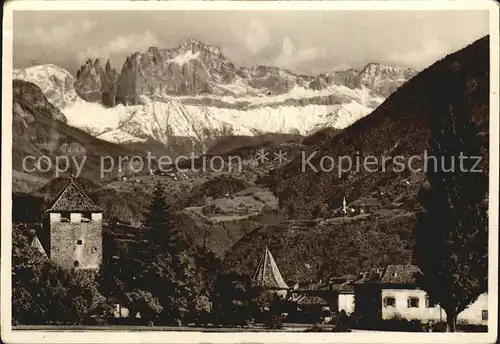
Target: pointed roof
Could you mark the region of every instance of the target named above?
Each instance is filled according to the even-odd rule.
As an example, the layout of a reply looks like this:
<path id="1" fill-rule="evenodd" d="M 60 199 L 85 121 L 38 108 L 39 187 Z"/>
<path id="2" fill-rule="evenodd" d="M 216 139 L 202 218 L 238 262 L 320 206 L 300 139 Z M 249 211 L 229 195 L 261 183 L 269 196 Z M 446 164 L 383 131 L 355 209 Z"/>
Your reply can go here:
<path id="1" fill-rule="evenodd" d="M 48 256 L 45 250 L 38 237 L 35 235 L 33 238 L 31 245 L 41 253 L 43 257 L 48 258 Z"/>
<path id="2" fill-rule="evenodd" d="M 62 212 L 66 211 L 73 212 L 103 212 L 103 209 L 96 205 L 81 189 L 77 187 L 75 183 L 71 180 L 68 184 L 63 190 L 56 198 L 49 209 L 46 210 L 46 212 Z"/>
<path id="3" fill-rule="evenodd" d="M 289 289 L 280 272 L 272 255 L 267 246 L 266 247 L 264 253 L 258 265 L 255 273 L 253 277 L 253 281 L 259 285 L 267 289 Z"/>

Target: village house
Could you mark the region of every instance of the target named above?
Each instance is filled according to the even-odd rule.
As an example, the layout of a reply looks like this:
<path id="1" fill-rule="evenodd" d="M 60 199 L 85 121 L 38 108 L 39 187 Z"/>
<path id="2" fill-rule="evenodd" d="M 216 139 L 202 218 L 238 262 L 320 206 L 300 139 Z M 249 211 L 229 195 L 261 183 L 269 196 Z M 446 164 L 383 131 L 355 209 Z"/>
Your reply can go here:
<path id="1" fill-rule="evenodd" d="M 289 293 L 290 300 L 297 302 L 298 305 L 304 304 L 304 305 L 320 307 L 324 310 L 328 310 L 331 313 L 340 313 L 343 311 L 347 314 L 351 314 L 354 310 L 354 289 L 350 282 L 356 278 L 356 276 L 348 275 L 346 276 L 332 277 L 327 281 L 321 281 L 317 283 L 296 283 Z"/>
<path id="2" fill-rule="evenodd" d="M 334 277 L 330 278 L 328 283 L 329 289 L 333 292 L 333 296 L 330 300 L 330 305 L 331 309 L 340 312 L 344 311 L 347 315 L 353 313 L 355 308 L 355 300 L 354 289 L 351 283 L 356 277 L 351 275 L 339 277 Z"/>
<path id="3" fill-rule="evenodd" d="M 438 305 L 433 302 L 425 291 L 418 288 L 416 281 L 416 276 L 419 272 L 418 266 L 409 265 L 389 265 L 384 269 L 374 268 L 352 283 L 355 295 L 355 310 L 363 319 L 366 324 L 375 323 L 379 320 L 386 320 L 396 318 L 403 318 L 409 320 L 419 320 L 423 322 L 437 322 L 446 321 L 446 312 Z M 472 304 L 457 316 L 457 321 L 468 324 L 481 325 L 487 325 L 487 293 L 484 293 Z"/>
<path id="4" fill-rule="evenodd" d="M 43 249 L 48 258 L 61 267 L 72 269 L 98 269 L 102 261 L 102 216 L 103 210 L 99 207 L 71 180 L 55 199 L 52 204 L 45 212 L 45 218 L 43 227 L 37 234 L 36 244 L 39 250 Z"/>

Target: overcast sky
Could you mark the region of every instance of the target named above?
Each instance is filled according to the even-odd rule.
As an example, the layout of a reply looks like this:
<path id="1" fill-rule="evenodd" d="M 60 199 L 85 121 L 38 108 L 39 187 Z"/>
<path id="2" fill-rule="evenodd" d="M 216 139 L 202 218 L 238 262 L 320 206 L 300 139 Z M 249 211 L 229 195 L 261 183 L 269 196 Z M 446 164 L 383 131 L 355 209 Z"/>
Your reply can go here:
<path id="1" fill-rule="evenodd" d="M 306 11 L 285 12 L 281 11 L 155 11 L 70 11 L 17 12 L 14 16 L 14 69 L 37 64 L 52 63 L 68 69 L 73 75 L 81 64 L 90 57 L 110 58 L 114 67 L 120 70 L 126 56 L 136 51 L 144 51 L 151 46 L 163 48 L 177 47 L 182 40 L 191 37 L 221 48 L 224 55 L 237 66 L 271 65 L 288 69 L 298 73 L 315 74 L 337 69 L 360 68 L 369 62 L 390 63 L 421 70 L 447 54 L 456 51 L 488 33 L 488 11 Z"/>

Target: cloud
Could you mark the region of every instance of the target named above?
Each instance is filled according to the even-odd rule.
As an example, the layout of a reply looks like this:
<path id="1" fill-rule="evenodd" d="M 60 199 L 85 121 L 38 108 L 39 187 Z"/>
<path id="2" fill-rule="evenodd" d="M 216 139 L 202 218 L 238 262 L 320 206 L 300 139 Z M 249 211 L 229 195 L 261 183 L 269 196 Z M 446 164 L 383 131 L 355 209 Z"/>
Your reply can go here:
<path id="1" fill-rule="evenodd" d="M 96 21 L 86 20 L 75 24 L 75 22 L 66 22 L 65 24 L 48 27 L 38 26 L 29 31 L 22 31 L 17 35 L 16 39 L 28 45 L 38 45 L 54 47 L 65 46 L 73 41 L 80 36 L 88 34 L 97 25 Z"/>
<path id="2" fill-rule="evenodd" d="M 273 64 L 280 67 L 285 68 L 292 70 L 297 70 L 300 64 L 307 62 L 312 61 L 316 59 L 321 55 L 316 48 L 309 47 L 297 50 L 292 40 L 288 37 L 284 37 L 282 43 L 282 47 L 281 51 L 278 56 L 274 58 Z"/>
<path id="3" fill-rule="evenodd" d="M 245 39 L 245 45 L 248 50 L 255 55 L 270 45 L 271 41 L 270 37 L 269 32 L 266 26 L 259 21 L 251 21 L 250 26 L 246 34 Z"/>
<path id="4" fill-rule="evenodd" d="M 161 45 L 156 35 L 147 30 L 141 33 L 132 33 L 128 35 L 121 35 L 101 45 L 89 46 L 82 51 L 78 52 L 77 55 L 79 62 L 83 62 L 89 58 L 110 58 L 113 56 L 132 53 L 136 51 L 143 51 L 152 46 L 156 46 Z"/>
<path id="5" fill-rule="evenodd" d="M 408 51 L 410 52 L 394 52 L 388 56 L 389 61 L 393 63 L 399 64 L 417 69 L 422 69 L 427 67 L 433 63 L 447 55 L 452 50 L 450 46 L 441 42 L 435 38 L 430 38 L 422 43 L 418 50 Z"/>

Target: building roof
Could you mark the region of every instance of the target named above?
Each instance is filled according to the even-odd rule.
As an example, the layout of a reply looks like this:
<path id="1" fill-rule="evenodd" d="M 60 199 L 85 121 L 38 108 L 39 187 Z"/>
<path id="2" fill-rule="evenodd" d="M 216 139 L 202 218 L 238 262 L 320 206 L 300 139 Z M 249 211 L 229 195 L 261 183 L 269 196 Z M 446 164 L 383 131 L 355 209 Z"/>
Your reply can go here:
<path id="1" fill-rule="evenodd" d="M 388 265 L 381 279 L 381 283 L 388 284 L 416 284 L 416 278 L 420 271 L 418 267 L 410 264 L 404 265 Z"/>
<path id="2" fill-rule="evenodd" d="M 324 299 L 318 296 L 312 295 L 300 295 L 296 300 L 297 304 L 300 305 L 316 305 L 325 306 L 329 305 L 328 302 Z"/>
<path id="3" fill-rule="evenodd" d="M 267 289 L 289 289 L 280 272 L 272 255 L 267 246 L 266 247 L 264 253 L 258 265 L 255 273 L 253 277 L 253 281 L 258 285 Z"/>
<path id="4" fill-rule="evenodd" d="M 354 289 L 353 285 L 349 282 L 344 282 L 346 283 L 332 284 L 331 286 L 332 290 L 337 292 L 340 294 L 349 294 L 354 293 Z"/>
<path id="5" fill-rule="evenodd" d="M 35 235 L 32 240 L 31 245 L 41 253 L 43 257 L 48 258 L 48 256 L 45 250 L 38 237 Z"/>
<path id="6" fill-rule="evenodd" d="M 73 212 L 103 212 L 103 209 L 96 205 L 81 189 L 77 187 L 75 183 L 71 180 L 68 184 L 63 190 L 56 198 L 49 209 L 46 210 L 46 212 L 66 212 L 64 211 Z"/>

